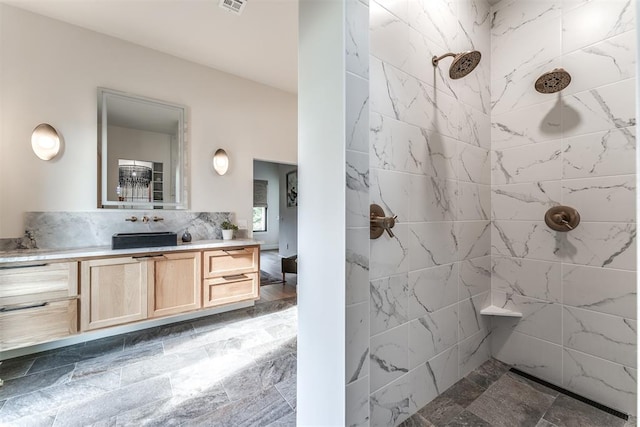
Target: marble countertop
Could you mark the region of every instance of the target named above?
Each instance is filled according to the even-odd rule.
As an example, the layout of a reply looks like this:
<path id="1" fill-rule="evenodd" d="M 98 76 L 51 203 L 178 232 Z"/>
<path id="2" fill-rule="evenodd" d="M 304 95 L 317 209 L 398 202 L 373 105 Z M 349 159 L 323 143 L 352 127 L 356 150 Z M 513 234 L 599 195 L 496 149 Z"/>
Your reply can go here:
<path id="1" fill-rule="evenodd" d="M 114 250 L 109 246 L 92 247 L 68 249 L 54 249 L 50 250 L 42 249 L 30 249 L 0 252 L 0 267 L 6 264 L 63 260 L 73 260 L 83 258 L 90 258 L 112 256 L 119 256 L 162 253 L 167 252 L 209 249 L 215 249 L 248 245 L 259 245 L 261 241 L 250 239 L 235 239 L 233 240 L 203 240 L 186 243 L 179 242 L 178 246 L 169 246 L 146 248 L 120 249 Z"/>

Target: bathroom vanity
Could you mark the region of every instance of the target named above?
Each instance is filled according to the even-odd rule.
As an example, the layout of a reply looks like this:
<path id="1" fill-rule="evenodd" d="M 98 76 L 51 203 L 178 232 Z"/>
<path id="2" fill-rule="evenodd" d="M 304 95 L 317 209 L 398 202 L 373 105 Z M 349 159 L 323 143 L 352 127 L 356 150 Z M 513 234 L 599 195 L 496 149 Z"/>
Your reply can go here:
<path id="1" fill-rule="evenodd" d="M 175 318 L 178 322 L 183 314 L 201 311 L 204 316 L 210 308 L 230 306 L 240 302 L 251 302 L 259 298 L 259 246 L 255 240 L 235 240 L 229 241 L 211 240 L 170 247 L 112 250 L 104 247 L 59 251 L 18 251 L 4 254 L 0 259 L 0 351 L 35 345 L 127 324 L 138 324 L 142 328 L 159 318 Z"/>

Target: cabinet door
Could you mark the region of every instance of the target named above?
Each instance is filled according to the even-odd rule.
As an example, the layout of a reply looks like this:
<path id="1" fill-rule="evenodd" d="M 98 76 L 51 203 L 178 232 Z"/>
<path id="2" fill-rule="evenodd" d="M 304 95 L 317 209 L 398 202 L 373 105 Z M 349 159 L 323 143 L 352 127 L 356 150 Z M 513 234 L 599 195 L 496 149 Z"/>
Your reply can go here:
<path id="1" fill-rule="evenodd" d="M 147 290 L 148 286 L 147 259 L 143 257 L 139 260 L 129 257 L 84 261 L 81 264 L 81 330 L 91 330 L 141 320 L 147 318 Z"/>
<path id="2" fill-rule="evenodd" d="M 148 309 L 149 317 L 159 317 L 199 309 L 201 305 L 201 252 L 189 252 L 185 253 L 168 254 L 150 259 L 149 274 L 154 280 L 150 284 L 148 292 Z"/>

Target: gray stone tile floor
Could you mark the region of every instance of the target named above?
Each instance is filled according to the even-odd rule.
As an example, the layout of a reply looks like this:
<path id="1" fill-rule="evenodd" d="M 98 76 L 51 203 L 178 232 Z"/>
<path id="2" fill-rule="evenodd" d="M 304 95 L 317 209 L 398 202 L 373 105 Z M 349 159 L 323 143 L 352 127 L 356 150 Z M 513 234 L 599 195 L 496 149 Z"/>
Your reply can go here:
<path id="1" fill-rule="evenodd" d="M 260 303 L 250 308 L 85 343 L 4 361 L 0 366 L 0 375 L 5 381 L 0 390 L 0 425 L 5 426 L 253 426 L 290 427 L 296 424 L 296 388 L 297 310 L 295 298 Z M 493 358 L 468 375 L 403 423 L 403 427 L 461 426 L 485 427 L 563 427 L 629 427 L 637 425 L 634 418 L 628 422 L 510 372 L 507 366 Z"/>
<path id="2" fill-rule="evenodd" d="M 636 420 L 633 416 L 627 421 L 622 419 L 540 384 L 529 380 L 509 371 L 510 367 L 494 359 L 490 359 L 477 369 L 466 376 L 401 424 L 402 427 L 463 427 L 629 427 L 636 426 Z"/>
<path id="3" fill-rule="evenodd" d="M 0 366 L 0 376 L 5 382 L 0 388 L 0 425 L 5 426 L 212 426 L 295 426 L 296 393 L 297 307 L 295 297 L 275 301 L 261 302 L 254 307 L 98 340 L 4 361 Z"/>

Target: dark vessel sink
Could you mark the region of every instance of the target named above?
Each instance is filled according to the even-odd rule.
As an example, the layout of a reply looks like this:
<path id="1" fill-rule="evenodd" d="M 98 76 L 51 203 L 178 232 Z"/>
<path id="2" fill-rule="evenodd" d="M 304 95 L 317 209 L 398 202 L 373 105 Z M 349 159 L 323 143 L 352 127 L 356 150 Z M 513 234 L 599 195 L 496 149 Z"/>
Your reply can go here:
<path id="1" fill-rule="evenodd" d="M 142 248 L 150 247 L 173 246 L 177 246 L 177 234 L 174 232 L 141 232 L 139 233 L 117 233 L 112 236 L 112 249 L 119 249 Z"/>

